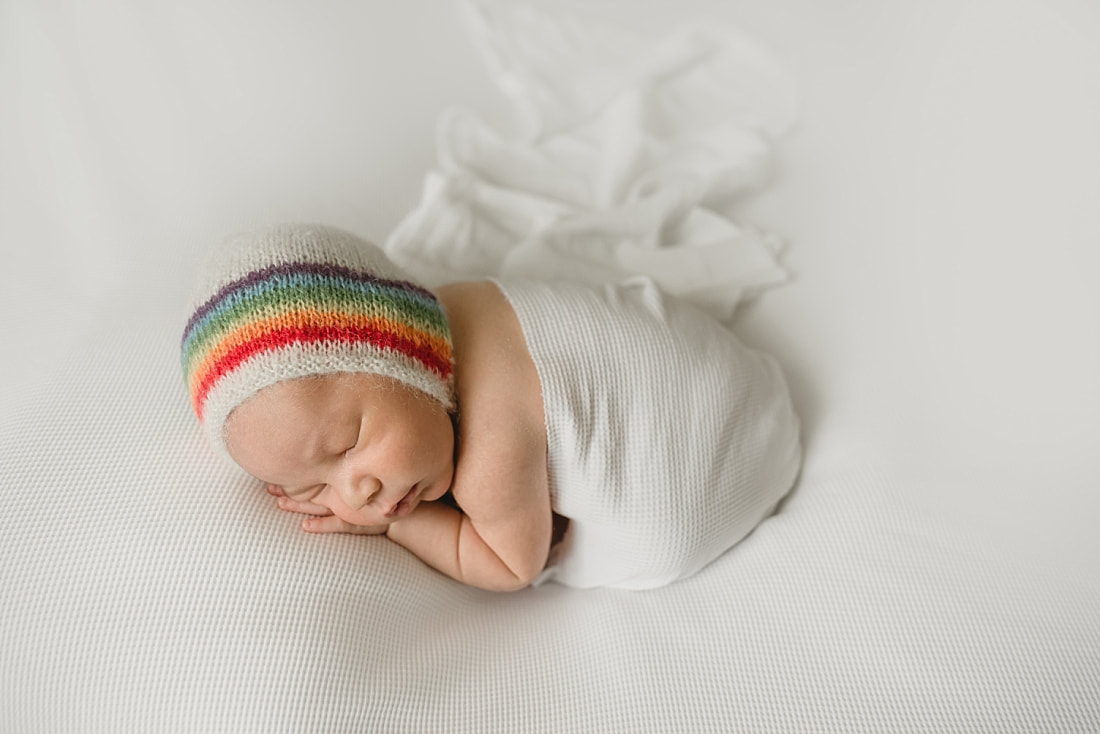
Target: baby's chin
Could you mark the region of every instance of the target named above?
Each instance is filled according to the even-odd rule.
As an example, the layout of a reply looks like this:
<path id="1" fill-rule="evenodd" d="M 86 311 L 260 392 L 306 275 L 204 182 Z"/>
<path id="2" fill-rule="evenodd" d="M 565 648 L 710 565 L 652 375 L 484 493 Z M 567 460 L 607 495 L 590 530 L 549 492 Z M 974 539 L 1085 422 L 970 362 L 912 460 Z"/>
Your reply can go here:
<path id="1" fill-rule="evenodd" d="M 387 519 L 391 521 L 400 519 L 409 515 L 424 502 L 433 502 L 439 500 L 446 494 L 449 489 L 449 482 L 440 481 L 418 491 L 414 490 L 408 500 L 399 504 L 397 516 Z"/>
<path id="2" fill-rule="evenodd" d="M 450 486 L 449 482 L 440 482 L 435 485 L 429 487 L 421 494 L 420 501 L 436 501 L 440 499 L 449 491 Z"/>

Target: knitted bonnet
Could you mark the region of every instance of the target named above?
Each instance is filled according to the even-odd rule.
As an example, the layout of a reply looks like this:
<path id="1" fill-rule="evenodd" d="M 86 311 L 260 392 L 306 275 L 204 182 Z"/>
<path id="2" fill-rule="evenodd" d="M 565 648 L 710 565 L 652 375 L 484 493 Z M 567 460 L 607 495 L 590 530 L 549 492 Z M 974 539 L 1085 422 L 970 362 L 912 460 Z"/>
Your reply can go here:
<path id="1" fill-rule="evenodd" d="M 283 225 L 230 237 L 212 253 L 206 268 L 202 271 L 181 345 L 181 361 L 193 408 L 212 445 L 226 456 L 225 423 L 232 411 L 264 388 L 285 380 L 341 372 L 381 374 L 423 391 L 449 410 L 454 408 L 452 346 L 447 318 L 434 294 L 409 280 L 379 248 L 339 229 L 313 225 Z"/>

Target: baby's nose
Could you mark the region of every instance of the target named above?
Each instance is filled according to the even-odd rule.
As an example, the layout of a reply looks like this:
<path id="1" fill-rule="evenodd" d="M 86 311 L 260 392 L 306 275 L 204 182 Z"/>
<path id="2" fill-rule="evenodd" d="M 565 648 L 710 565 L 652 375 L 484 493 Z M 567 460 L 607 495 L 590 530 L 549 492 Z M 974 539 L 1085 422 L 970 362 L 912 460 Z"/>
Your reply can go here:
<path id="1" fill-rule="evenodd" d="M 364 507 L 371 502 L 381 489 L 381 483 L 372 476 L 351 476 L 345 486 L 345 502 L 357 509 Z"/>

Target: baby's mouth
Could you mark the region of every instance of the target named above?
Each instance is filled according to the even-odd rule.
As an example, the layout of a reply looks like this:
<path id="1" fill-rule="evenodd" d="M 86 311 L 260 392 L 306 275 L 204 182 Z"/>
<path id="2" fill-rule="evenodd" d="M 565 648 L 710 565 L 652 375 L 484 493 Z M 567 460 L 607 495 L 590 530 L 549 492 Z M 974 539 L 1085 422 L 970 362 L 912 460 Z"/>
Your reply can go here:
<path id="1" fill-rule="evenodd" d="M 414 486 L 397 504 L 391 512 L 390 517 L 398 518 L 406 516 L 413 508 L 422 490 L 418 486 Z"/>

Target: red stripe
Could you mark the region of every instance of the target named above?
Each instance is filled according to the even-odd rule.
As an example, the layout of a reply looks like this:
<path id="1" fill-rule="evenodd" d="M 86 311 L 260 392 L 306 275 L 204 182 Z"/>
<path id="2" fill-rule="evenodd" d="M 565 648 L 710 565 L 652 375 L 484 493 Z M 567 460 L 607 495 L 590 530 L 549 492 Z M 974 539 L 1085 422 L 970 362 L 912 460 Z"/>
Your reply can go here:
<path id="1" fill-rule="evenodd" d="M 415 359 L 445 380 L 451 376 L 452 368 L 450 360 L 437 354 L 430 347 L 392 333 L 347 326 L 303 326 L 292 328 L 280 328 L 243 343 L 230 350 L 223 359 L 219 360 L 201 381 L 196 392 L 195 405 L 199 419 L 203 419 L 203 408 L 208 394 L 217 380 L 257 354 L 273 351 L 294 343 L 340 342 L 346 344 L 365 342 L 382 349 L 390 349 Z"/>

